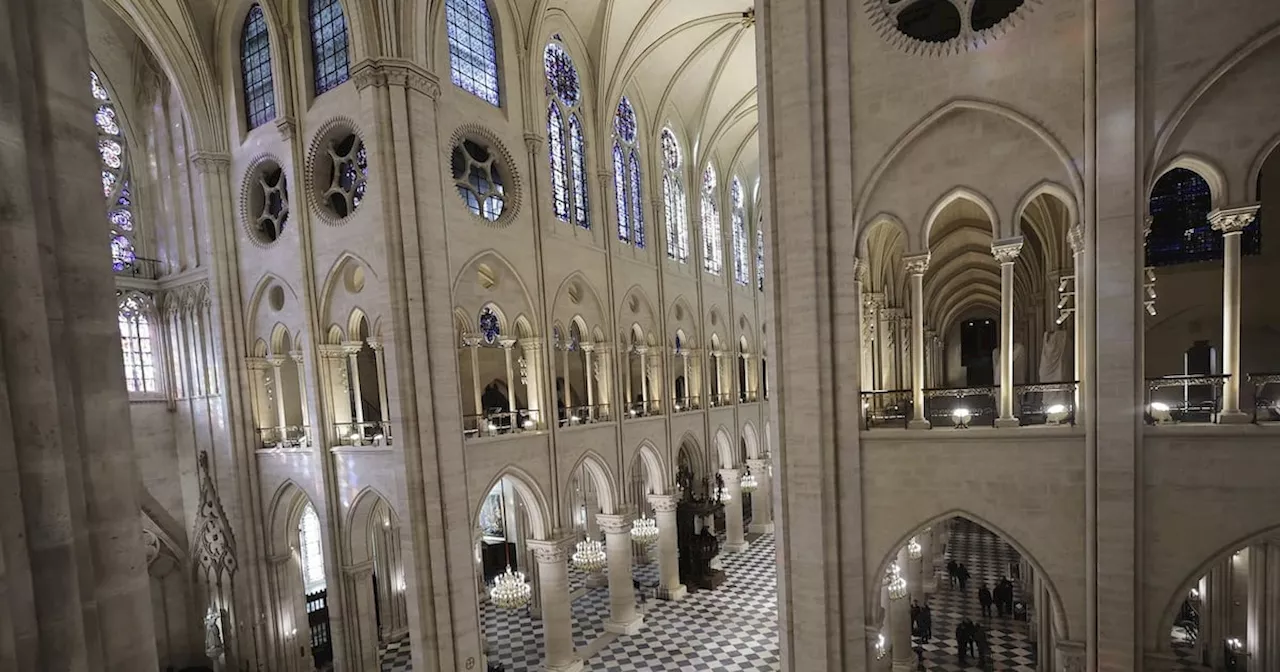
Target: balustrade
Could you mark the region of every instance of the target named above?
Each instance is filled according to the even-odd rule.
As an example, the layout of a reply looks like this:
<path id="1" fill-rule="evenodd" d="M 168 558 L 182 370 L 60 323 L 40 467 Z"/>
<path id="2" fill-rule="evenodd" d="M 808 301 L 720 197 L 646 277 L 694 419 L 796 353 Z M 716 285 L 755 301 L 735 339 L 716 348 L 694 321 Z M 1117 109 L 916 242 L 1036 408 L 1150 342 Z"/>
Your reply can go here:
<path id="1" fill-rule="evenodd" d="M 1077 381 L 1056 382 L 1024 384 L 1014 385 L 1014 392 L 1017 403 L 1018 416 L 1021 425 L 1048 425 L 1075 424 L 1075 394 L 1078 387 Z"/>
<path id="2" fill-rule="evenodd" d="M 995 386 L 978 386 L 954 388 L 929 388 L 924 390 L 925 416 L 935 427 L 970 426 L 994 426 L 997 415 L 996 401 L 999 388 Z"/>
<path id="3" fill-rule="evenodd" d="M 675 413 L 682 413 L 701 409 L 701 401 L 699 397 L 694 396 L 683 398 L 678 398 L 673 401 L 673 408 Z"/>
<path id="4" fill-rule="evenodd" d="M 1170 424 L 1184 422 L 1207 423 L 1217 422 L 1222 407 L 1224 386 L 1231 377 L 1227 375 L 1209 375 L 1190 374 L 1146 378 L 1146 400 L 1144 417 L 1148 424 Z"/>
<path id="5" fill-rule="evenodd" d="M 591 424 L 612 420 L 609 405 L 597 404 L 599 405 L 587 405 L 571 406 L 567 410 L 561 407 L 559 417 L 559 427 L 565 427 L 577 426 Z"/>
<path id="6" fill-rule="evenodd" d="M 656 400 L 651 400 L 647 401 L 638 401 L 634 402 L 628 406 L 627 417 L 631 418 L 652 416 L 661 414 L 661 404 Z"/>
<path id="7" fill-rule="evenodd" d="M 538 410 L 521 409 L 514 411 L 493 411 L 479 415 L 466 415 L 463 419 L 463 430 L 465 439 L 484 438 L 539 430 L 545 428 Z"/>
<path id="8" fill-rule="evenodd" d="M 1280 373 L 1254 373 L 1247 376 L 1249 381 L 1254 387 L 1253 423 L 1280 422 Z"/>
<path id="9" fill-rule="evenodd" d="M 861 392 L 862 409 L 867 429 L 885 426 L 900 426 L 905 428 L 911 414 L 911 390 L 876 390 Z"/>
<path id="10" fill-rule="evenodd" d="M 295 426 L 261 428 L 257 430 L 259 437 L 260 447 L 265 449 L 272 448 L 280 449 L 285 448 L 296 448 L 302 446 L 309 446 L 311 442 L 309 436 L 309 427 L 304 425 Z"/>
<path id="11" fill-rule="evenodd" d="M 732 395 L 728 393 L 723 393 L 721 394 L 714 394 L 710 395 L 710 407 L 715 408 L 730 405 L 732 402 Z"/>
<path id="12" fill-rule="evenodd" d="M 370 421 L 346 423 L 338 423 L 334 425 L 339 445 L 358 446 L 375 445 L 373 446 L 392 445 L 391 423 L 378 420 Z"/>

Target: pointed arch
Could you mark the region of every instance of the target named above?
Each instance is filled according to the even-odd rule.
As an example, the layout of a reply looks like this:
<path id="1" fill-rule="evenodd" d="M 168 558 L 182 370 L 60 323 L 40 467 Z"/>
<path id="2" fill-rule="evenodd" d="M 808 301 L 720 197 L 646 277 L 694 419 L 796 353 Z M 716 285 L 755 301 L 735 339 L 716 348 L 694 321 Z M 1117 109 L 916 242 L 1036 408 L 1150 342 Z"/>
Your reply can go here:
<path id="1" fill-rule="evenodd" d="M 344 535 L 344 550 L 349 564 L 359 564 L 373 560 L 370 544 L 370 531 L 375 522 L 374 518 L 378 513 L 380 505 L 388 512 L 388 525 L 398 529 L 400 519 L 389 499 L 372 486 L 364 486 L 352 500 L 343 525 Z"/>
<path id="2" fill-rule="evenodd" d="M 714 445 L 719 462 L 719 468 L 724 469 L 734 468 L 737 464 L 735 457 L 734 444 L 729 431 L 725 426 L 721 425 L 717 429 L 713 438 Z"/>
<path id="3" fill-rule="evenodd" d="M 481 491 L 480 499 L 473 503 L 470 519 L 473 526 L 479 525 L 477 520 L 484 498 L 505 478 L 510 478 L 513 486 L 528 510 L 531 537 L 536 540 L 545 540 L 549 538 L 548 534 L 553 528 L 549 515 L 550 509 L 548 501 L 536 481 L 529 473 L 514 465 L 507 465 L 499 470 L 496 474 Z"/>
<path id="4" fill-rule="evenodd" d="M 668 473 L 665 468 L 660 453 L 650 440 L 646 439 L 640 442 L 632 458 L 632 464 L 638 463 L 642 465 L 648 477 L 648 482 L 652 489 L 654 494 L 666 494 L 668 490 Z"/>
<path id="5" fill-rule="evenodd" d="M 449 52 L 451 79 L 454 85 L 496 107 L 501 107 L 499 55 L 498 42 L 492 13 L 487 0 L 445 0 L 445 21 Z"/>
<path id="6" fill-rule="evenodd" d="M 679 457 L 682 452 L 687 456 L 695 476 L 703 476 L 711 474 L 707 464 L 708 460 L 704 450 L 697 436 L 691 431 L 686 431 L 681 437 L 675 452 L 675 463 L 673 467 L 673 474 L 680 461 Z"/>
<path id="7" fill-rule="evenodd" d="M 276 118 L 276 106 L 272 68 L 271 37 L 266 16 L 260 3 L 254 3 L 247 12 L 240 33 L 240 58 L 241 88 L 244 106 L 243 114 L 248 130 L 252 130 Z"/>
<path id="8" fill-rule="evenodd" d="M 750 459 L 758 459 L 762 457 L 760 440 L 752 423 L 748 421 L 742 427 L 742 436 L 745 441 L 747 448 L 747 454 Z"/>
<path id="9" fill-rule="evenodd" d="M 620 503 L 616 490 L 616 480 L 606 461 L 594 450 L 586 449 L 567 473 L 567 479 L 572 479 L 580 467 L 593 480 L 597 494 L 597 502 L 603 514 L 613 514 L 618 512 Z M 570 488 L 564 487 L 564 495 L 567 504 L 570 494 Z"/>
<path id="10" fill-rule="evenodd" d="M 346 19 L 341 0 L 308 0 L 308 21 L 311 50 L 311 64 L 314 95 L 317 97 L 349 80 L 350 42 Z"/>
<path id="11" fill-rule="evenodd" d="M 1194 172 L 1208 183 L 1211 195 L 1212 209 L 1225 208 L 1229 199 L 1228 184 L 1225 172 L 1211 160 L 1205 157 L 1190 153 L 1183 153 L 1173 158 L 1158 170 L 1153 176 L 1147 187 L 1147 193 L 1148 199 L 1159 179 L 1172 170 L 1180 168 Z"/>
<path id="12" fill-rule="evenodd" d="M 285 479 L 276 490 L 271 500 L 268 519 L 267 540 L 268 557 L 276 558 L 285 556 L 293 551 L 293 542 L 304 507 L 308 505 L 315 509 L 311 495 L 293 479 Z"/>
<path id="13" fill-rule="evenodd" d="M 998 213 L 995 207 L 989 199 L 975 190 L 964 186 L 956 186 L 936 201 L 930 208 L 925 218 L 920 238 L 921 249 L 928 249 L 932 230 L 940 214 L 950 205 L 959 200 L 966 200 L 971 202 L 981 209 L 988 219 L 993 239 L 1000 239 L 1001 225 Z"/>

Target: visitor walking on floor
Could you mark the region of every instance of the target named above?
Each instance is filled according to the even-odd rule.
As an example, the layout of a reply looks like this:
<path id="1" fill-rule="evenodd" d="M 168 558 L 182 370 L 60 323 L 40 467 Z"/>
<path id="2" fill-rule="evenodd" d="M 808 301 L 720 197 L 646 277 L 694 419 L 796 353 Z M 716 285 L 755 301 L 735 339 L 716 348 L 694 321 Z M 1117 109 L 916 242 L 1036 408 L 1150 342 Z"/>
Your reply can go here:
<path id="1" fill-rule="evenodd" d="M 922 605 L 919 617 L 922 641 L 926 644 L 930 642 L 932 638 L 932 618 L 931 609 L 927 603 Z"/>
<path id="2" fill-rule="evenodd" d="M 963 593 L 966 589 L 967 581 L 970 576 L 968 569 L 963 563 L 958 563 L 957 568 L 956 575 L 960 591 Z"/>
<path id="3" fill-rule="evenodd" d="M 984 584 L 978 589 L 978 599 L 980 603 L 982 615 L 986 618 L 990 618 L 991 614 L 991 607 L 993 600 L 993 595 L 984 582 Z"/>
<path id="4" fill-rule="evenodd" d="M 957 585 L 957 562 L 953 559 L 949 559 L 946 564 L 946 568 L 948 575 L 950 588 L 955 588 Z"/>

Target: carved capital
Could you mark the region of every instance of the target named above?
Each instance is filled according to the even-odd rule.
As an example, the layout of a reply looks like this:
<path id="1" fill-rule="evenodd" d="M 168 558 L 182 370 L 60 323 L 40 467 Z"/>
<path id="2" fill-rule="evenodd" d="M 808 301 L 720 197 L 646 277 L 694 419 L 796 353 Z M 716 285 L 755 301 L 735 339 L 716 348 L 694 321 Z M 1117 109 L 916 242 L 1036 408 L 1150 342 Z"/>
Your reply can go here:
<path id="1" fill-rule="evenodd" d="M 341 345 L 325 344 L 317 347 L 318 352 L 322 358 L 329 359 L 342 359 L 345 355 L 344 347 Z"/>
<path id="2" fill-rule="evenodd" d="M 246 365 L 249 370 L 266 370 L 271 366 L 267 359 L 262 357 L 246 357 L 245 360 Z"/>
<path id="3" fill-rule="evenodd" d="M 748 467 L 752 473 L 759 475 L 764 473 L 768 467 L 768 461 L 764 459 L 748 459 L 747 462 Z"/>
<path id="4" fill-rule="evenodd" d="M 542 146 L 543 140 L 541 135 L 534 133 L 525 133 L 523 137 L 527 151 L 532 154 L 537 154 Z"/>
<path id="5" fill-rule="evenodd" d="M 511 349 L 517 342 L 517 340 L 512 338 L 504 338 L 506 337 L 498 339 L 498 344 L 504 349 Z"/>
<path id="6" fill-rule="evenodd" d="M 295 363 L 302 365 L 304 358 L 304 352 L 300 350 L 293 350 L 288 353 Z"/>
<path id="7" fill-rule="evenodd" d="M 352 565 L 344 565 L 342 568 L 343 575 L 352 579 L 359 581 L 366 580 L 371 577 L 374 571 L 374 564 L 372 560 Z"/>
<path id="8" fill-rule="evenodd" d="M 198 173 L 203 174 L 218 172 L 228 173 L 230 163 L 230 155 L 225 153 L 215 152 L 208 152 L 200 151 L 192 154 L 190 158 Z"/>
<path id="9" fill-rule="evenodd" d="M 523 338 L 519 340 L 520 346 L 524 352 L 528 353 L 529 352 L 535 351 L 541 348 L 544 342 L 542 338 Z"/>
<path id="10" fill-rule="evenodd" d="M 631 526 L 632 516 L 625 514 L 597 514 L 595 518 L 600 528 L 608 535 L 629 534 Z"/>
<path id="11" fill-rule="evenodd" d="M 565 563 L 571 554 L 573 540 L 560 540 L 552 541 L 531 540 L 526 543 L 533 552 L 538 563 L 544 565 L 561 564 Z"/>
<path id="12" fill-rule="evenodd" d="M 294 137 L 296 127 L 296 123 L 293 118 L 286 116 L 277 116 L 274 122 L 283 139 L 289 140 Z"/>
<path id="13" fill-rule="evenodd" d="M 855 257 L 853 269 L 855 281 L 864 283 L 867 281 L 868 271 L 868 264 L 860 258 Z"/>
<path id="14" fill-rule="evenodd" d="M 1023 245 L 1023 237 L 1015 237 L 1011 238 L 998 240 L 992 243 L 992 253 L 999 264 L 1013 264 L 1019 255 Z"/>
<path id="15" fill-rule="evenodd" d="M 381 340 L 373 338 L 367 338 L 365 342 L 367 343 L 372 350 L 377 351 L 382 351 L 385 346 Z"/>
<path id="16" fill-rule="evenodd" d="M 1077 254 L 1084 251 L 1085 239 L 1085 233 L 1083 225 L 1078 223 L 1069 229 L 1068 234 L 1068 241 L 1073 253 Z M 1149 233 L 1150 227 L 1149 220 L 1147 226 L 1144 231 Z"/>
<path id="17" fill-rule="evenodd" d="M 927 270 L 930 262 L 931 256 L 929 252 L 908 256 L 903 259 L 905 271 L 910 275 L 923 275 Z"/>
<path id="18" fill-rule="evenodd" d="M 281 367 L 285 363 L 286 359 L 283 355 L 274 355 L 266 358 L 266 362 L 273 368 L 277 368 Z"/>
<path id="19" fill-rule="evenodd" d="M 342 343 L 341 346 L 342 350 L 345 355 L 352 356 L 357 355 L 363 348 L 364 343 L 360 341 L 348 341 Z"/>
<path id="20" fill-rule="evenodd" d="M 637 355 L 646 356 L 649 350 L 648 346 L 642 345 L 634 346 L 633 350 Z"/>
<path id="21" fill-rule="evenodd" d="M 675 495 L 667 494 L 649 494 L 648 500 L 656 513 L 674 513 L 677 509 L 678 501 Z"/>
<path id="22" fill-rule="evenodd" d="M 1256 220 L 1260 204 L 1215 210 L 1208 215 L 1213 229 L 1221 232 L 1225 235 L 1239 234 Z"/>
<path id="23" fill-rule="evenodd" d="M 585 353 L 589 355 L 595 351 L 596 345 L 592 343 L 583 343 L 579 345 L 581 350 Z"/>
<path id="24" fill-rule="evenodd" d="M 867 309 L 872 310 L 885 307 L 885 298 L 883 292 L 868 292 L 863 295 L 864 303 Z"/>
<path id="25" fill-rule="evenodd" d="M 737 469 L 721 469 L 719 472 L 727 485 L 739 483 L 741 478 L 741 471 Z"/>

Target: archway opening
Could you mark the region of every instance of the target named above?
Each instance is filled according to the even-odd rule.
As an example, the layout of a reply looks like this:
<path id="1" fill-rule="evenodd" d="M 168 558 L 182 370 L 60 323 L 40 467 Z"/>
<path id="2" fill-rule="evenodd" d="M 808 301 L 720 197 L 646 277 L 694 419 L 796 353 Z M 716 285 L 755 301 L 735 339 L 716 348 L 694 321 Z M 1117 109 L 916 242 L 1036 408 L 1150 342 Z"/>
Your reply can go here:
<path id="1" fill-rule="evenodd" d="M 310 650 L 316 670 L 322 670 L 333 663 L 333 650 L 328 611 L 328 588 L 325 571 L 321 526 L 318 515 L 310 502 L 304 502 L 296 531 L 296 550 L 299 560 L 310 642 Z"/>
<path id="2" fill-rule="evenodd" d="M 485 655 L 490 665 L 500 665 L 503 670 L 535 669 L 542 660 L 542 636 L 537 623 L 540 606 L 537 563 L 528 542 L 538 538 L 535 518 L 539 515 L 536 502 L 528 501 L 521 483 L 511 476 L 503 476 L 491 487 L 478 507 L 473 533 L 475 572 L 481 610 L 481 629 Z M 509 569 L 522 575 L 533 591 L 527 606 L 517 609 L 503 609 L 490 599 L 490 590 L 499 576 Z"/>

